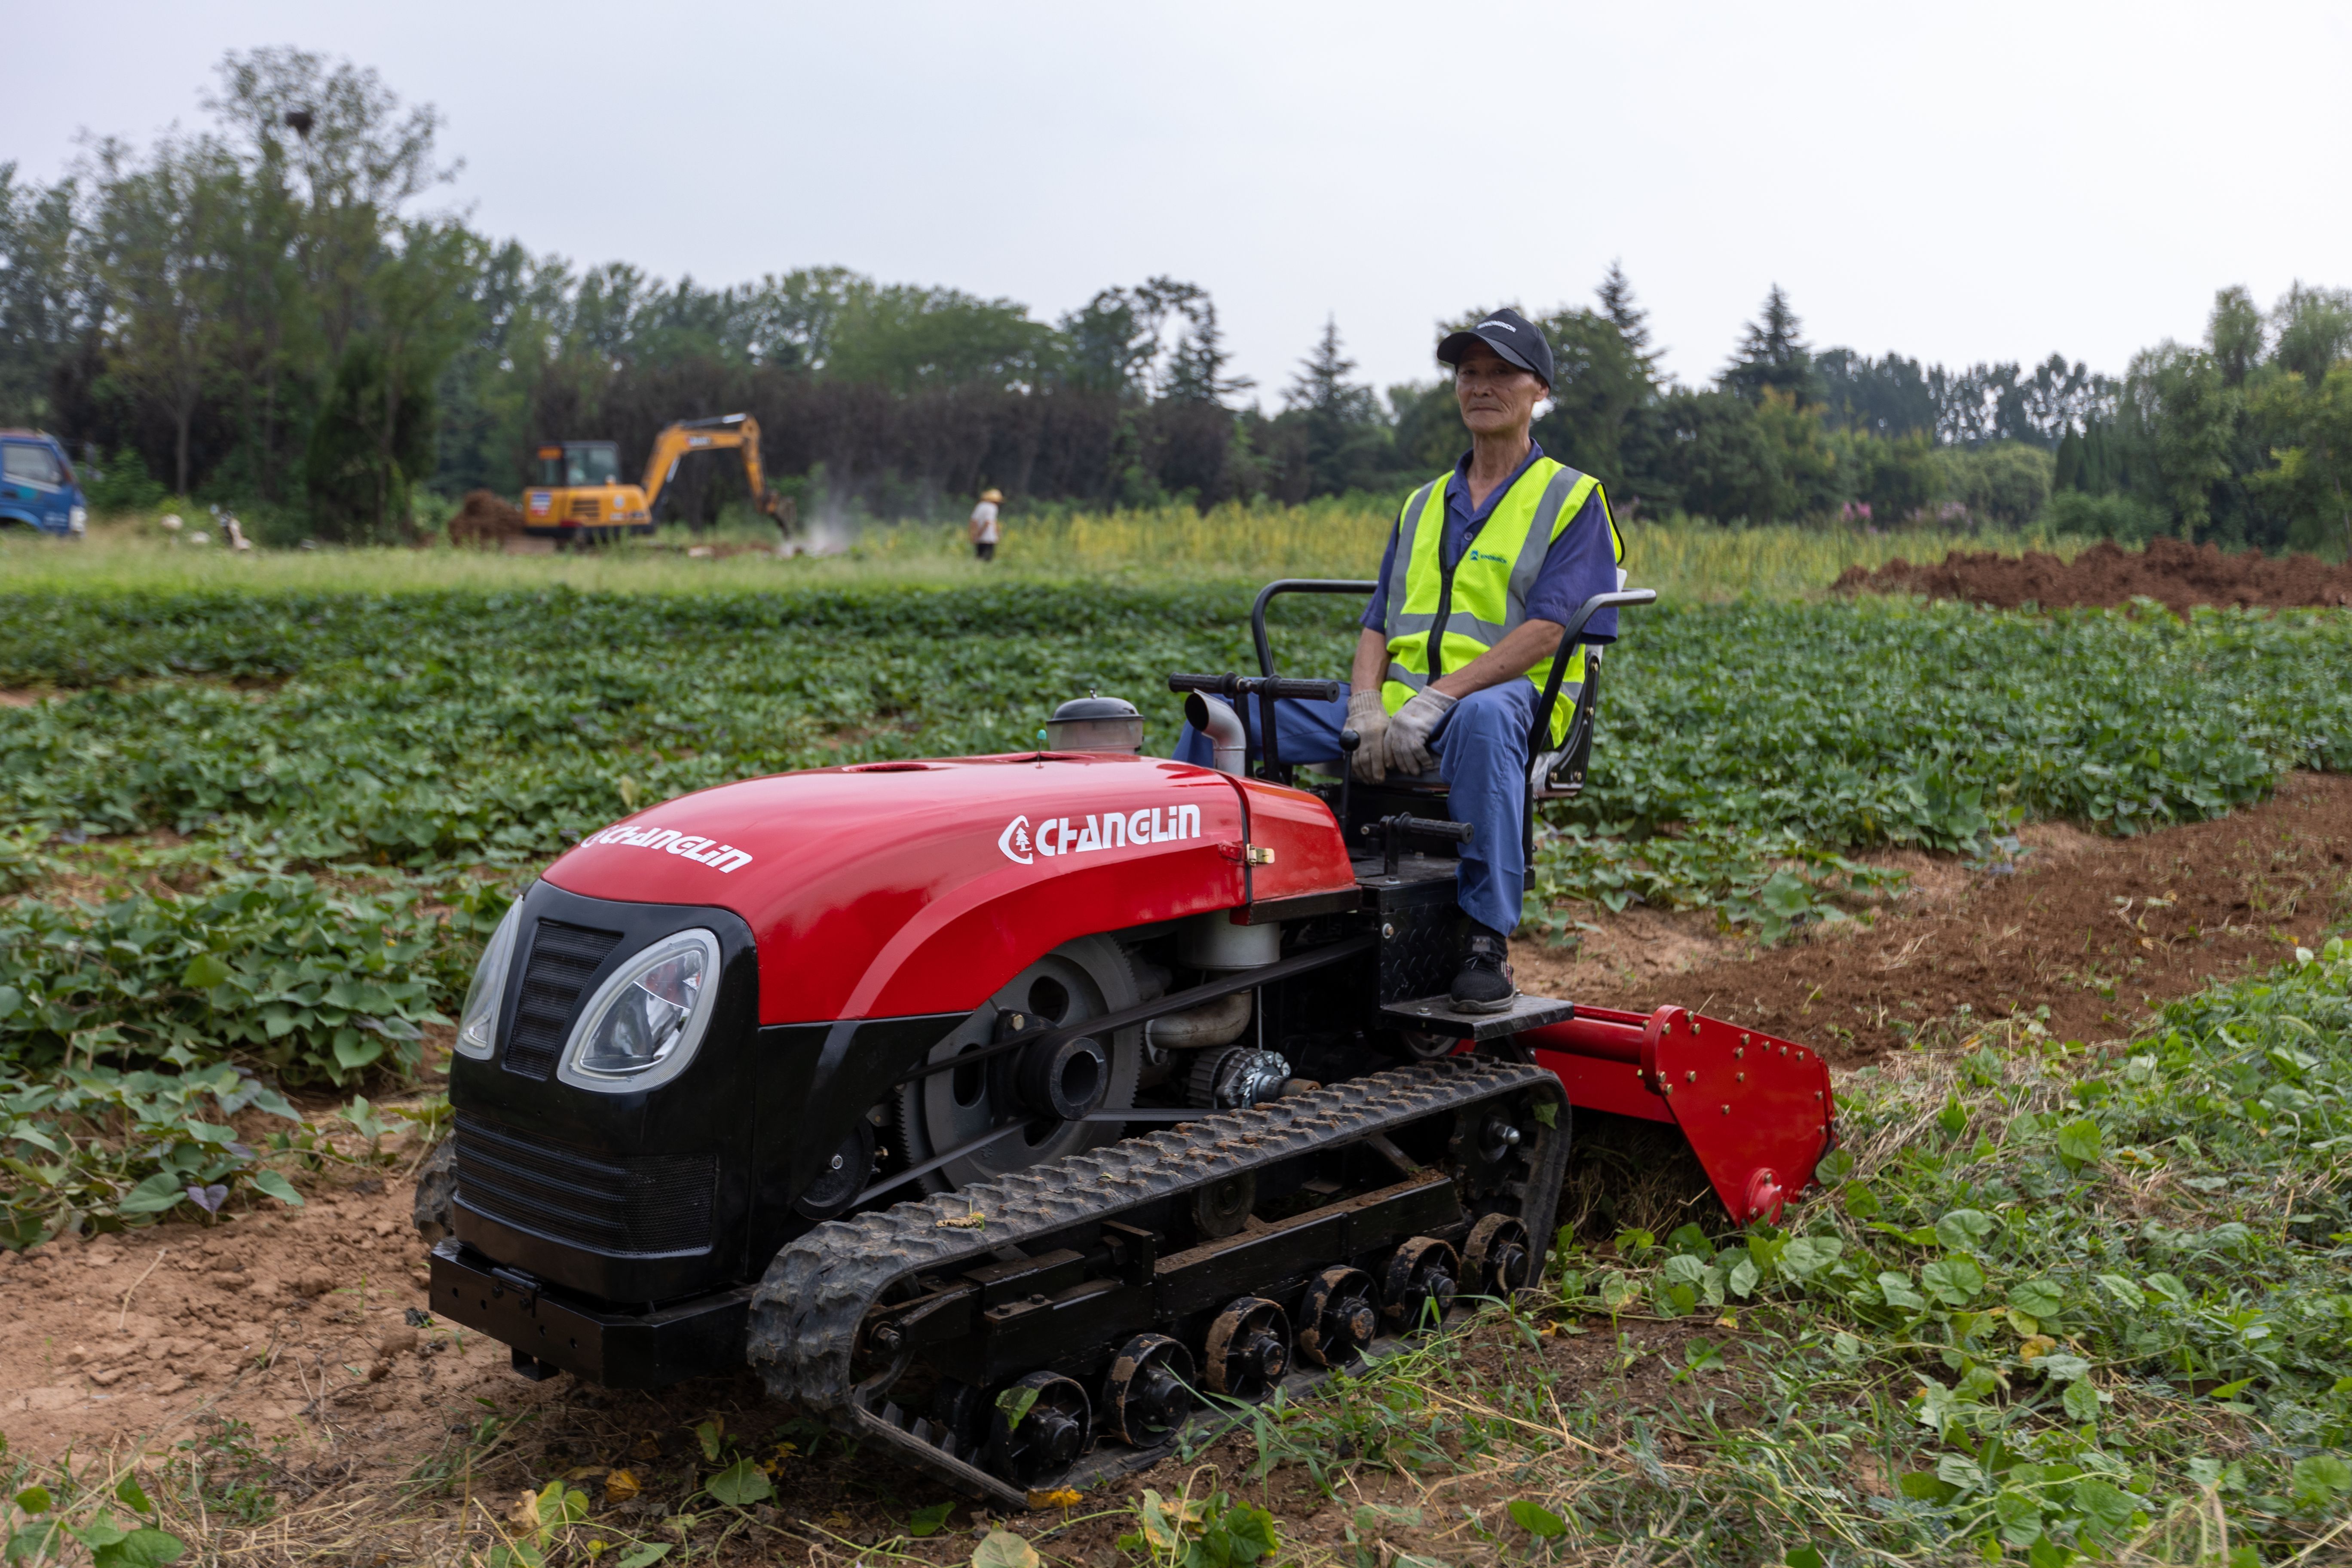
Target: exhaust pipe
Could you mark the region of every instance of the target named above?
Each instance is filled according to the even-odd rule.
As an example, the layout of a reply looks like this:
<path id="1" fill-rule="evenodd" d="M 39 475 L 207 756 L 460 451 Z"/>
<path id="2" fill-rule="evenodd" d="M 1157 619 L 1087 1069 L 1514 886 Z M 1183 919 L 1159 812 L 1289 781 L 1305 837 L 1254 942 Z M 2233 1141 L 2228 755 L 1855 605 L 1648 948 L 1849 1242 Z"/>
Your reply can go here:
<path id="1" fill-rule="evenodd" d="M 1212 742 L 1213 769 L 1234 774 L 1244 773 L 1245 763 L 1245 737 L 1240 720 L 1229 704 L 1210 702 L 1197 691 L 1187 695 L 1184 705 L 1185 719 L 1195 730 L 1208 736 Z"/>

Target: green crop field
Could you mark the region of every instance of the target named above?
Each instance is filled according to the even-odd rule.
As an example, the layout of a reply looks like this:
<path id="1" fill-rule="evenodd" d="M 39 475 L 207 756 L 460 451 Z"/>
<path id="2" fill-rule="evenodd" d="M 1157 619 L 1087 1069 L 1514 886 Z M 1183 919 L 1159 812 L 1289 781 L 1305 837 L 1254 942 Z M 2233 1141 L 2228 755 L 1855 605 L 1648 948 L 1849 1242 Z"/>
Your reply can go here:
<path id="1" fill-rule="evenodd" d="M 1023 749 L 1057 700 L 1092 688 L 1136 699 L 1161 751 L 1176 721 L 1166 672 L 1244 667 L 1249 578 L 1124 564 L 1076 580 L 1023 567 L 989 581 L 938 552 L 909 561 L 650 563 L 653 592 L 607 591 L 620 563 L 418 554 L 245 561 L 131 552 L 40 554 L 0 584 L 0 1240 L 286 1200 L 287 1173 L 336 1156 L 278 1090 L 385 1091 L 416 1067 L 425 1030 L 447 1022 L 482 936 L 519 884 L 571 841 L 640 805 L 751 773 L 876 758 Z M 1639 1414 L 1559 1405 L 1544 1387 L 1470 1371 L 1453 1339 L 1316 1408 L 1268 1414 L 1259 1436 L 1267 1460 L 1496 1469 L 1518 1479 L 1510 1554 L 1673 1540 L 1701 1560 L 1735 1539 L 1851 1562 L 2009 1551 L 2047 1565 L 2158 1531 L 2168 1552 L 2210 1527 L 2276 1557 L 2343 1515 L 2352 1303 L 2343 1286 L 2352 957 L 2336 947 L 2307 965 L 2188 1005 L 2121 1061 L 2093 1059 L 2018 1026 L 2013 1047 L 1853 1086 L 1836 1182 L 1779 1233 L 1626 1235 L 1608 1256 L 1570 1253 L 1560 1286 L 1585 1324 L 1741 1312 L 1751 1332 L 1733 1369 L 1692 1340 L 1692 1394 L 1726 1393 L 1703 1480 L 1664 1468 Z M 1890 843 L 1979 851 L 2030 817 L 2065 816 L 2116 834 L 2220 814 L 2264 795 L 2285 769 L 2352 766 L 2352 619 L 2333 612 L 2000 615 L 1946 605 L 1693 593 L 1626 618 L 1588 795 L 1546 824 L 1530 919 L 1559 927 L 1566 900 L 1706 907 L 1766 941 L 1852 908 L 1885 879 L 1852 857 Z M 1286 672 L 1342 674 L 1354 605 L 1286 600 L 1276 637 Z M 2154 1220 L 2112 1197 L 2158 1170 L 2182 1196 Z M 1858 1508 L 1831 1483 L 1865 1455 L 1889 1479 L 1887 1496 Z M 229 1134 L 230 1112 L 277 1111 L 287 1131 L 253 1145 Z M 1385 1502 L 1356 1516 L 1363 1540 L 1411 1533 Z M 362 1099 L 343 1114 L 364 1135 L 386 1123 Z"/>

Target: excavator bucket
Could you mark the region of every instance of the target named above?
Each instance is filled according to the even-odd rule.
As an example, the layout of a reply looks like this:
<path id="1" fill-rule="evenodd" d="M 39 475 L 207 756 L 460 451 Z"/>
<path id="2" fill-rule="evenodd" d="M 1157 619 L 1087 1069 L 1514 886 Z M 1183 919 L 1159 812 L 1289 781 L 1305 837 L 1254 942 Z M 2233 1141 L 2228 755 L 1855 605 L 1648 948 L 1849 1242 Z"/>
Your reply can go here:
<path id="1" fill-rule="evenodd" d="M 1778 1223 L 1785 1203 L 1811 1183 L 1815 1165 L 1835 1144 L 1834 1104 L 1828 1068 L 1817 1052 L 1796 1043 L 1672 1005 L 1649 1015 L 1581 1006 L 1572 1020 L 1521 1033 L 1517 1042 L 1532 1048 L 1536 1061 L 1560 1077 L 1573 1107 L 1675 1125 L 1693 1149 L 1727 1212 L 1736 1223 Z"/>

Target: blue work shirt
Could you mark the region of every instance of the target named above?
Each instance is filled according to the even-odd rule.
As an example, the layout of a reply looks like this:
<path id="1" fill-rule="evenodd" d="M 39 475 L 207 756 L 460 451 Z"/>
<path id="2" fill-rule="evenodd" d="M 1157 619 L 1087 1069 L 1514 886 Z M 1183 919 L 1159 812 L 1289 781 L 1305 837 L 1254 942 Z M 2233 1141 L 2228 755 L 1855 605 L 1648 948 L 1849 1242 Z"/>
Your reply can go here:
<path id="1" fill-rule="evenodd" d="M 1527 617 L 1565 624 L 1588 597 L 1617 589 L 1617 563 L 1604 506 L 1597 488 L 1573 520 L 1551 543 L 1527 600 Z M 1543 454 L 1540 446 L 1531 440 L 1527 457 L 1512 474 L 1488 494 L 1484 504 L 1473 509 L 1469 495 L 1468 470 L 1472 455 L 1465 451 L 1446 480 L 1441 564 L 1449 568 L 1459 562 L 1506 494 Z M 1360 623 L 1368 630 L 1385 631 L 1388 587 L 1400 532 L 1393 523 L 1379 573 L 1379 583 Z M 1581 638 L 1590 644 L 1613 641 L 1617 634 L 1617 611 L 1612 606 L 1597 613 Z"/>

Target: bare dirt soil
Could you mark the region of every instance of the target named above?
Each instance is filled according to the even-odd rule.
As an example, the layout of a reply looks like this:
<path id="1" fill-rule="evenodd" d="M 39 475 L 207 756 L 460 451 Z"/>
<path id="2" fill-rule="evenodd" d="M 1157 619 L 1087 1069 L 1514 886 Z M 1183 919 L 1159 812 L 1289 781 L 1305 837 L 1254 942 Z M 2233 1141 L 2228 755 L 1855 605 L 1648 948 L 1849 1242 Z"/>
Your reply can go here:
<path id="1" fill-rule="evenodd" d="M 2183 616 L 2192 606 L 2282 607 L 2352 605 L 2352 564 L 2332 567 L 2307 554 L 2275 559 L 2255 552 L 2223 554 L 2218 548 L 2159 537 L 2140 552 L 2128 552 L 2105 541 L 2068 562 L 2038 551 L 2013 557 L 1992 552 L 1952 552 L 1940 563 L 1916 565 L 1897 557 L 1878 570 L 1851 566 L 1833 584 L 1835 591 L 1917 594 L 2011 609 L 2032 603 L 2042 608 L 2126 605 L 2137 597 L 2153 598 Z"/>
<path id="2" fill-rule="evenodd" d="M 252 1562 L 447 1562 L 487 1549 L 524 1490 L 562 1476 L 590 1497 L 597 1527 L 618 1539 L 707 1544 L 730 1527 L 728 1559 L 851 1563 L 940 1494 L 919 1477 L 843 1452 L 839 1440 L 766 1398 L 749 1372 L 644 1394 L 516 1379 L 503 1347 L 425 1318 L 422 1248 L 410 1227 L 409 1146 L 373 1174 L 344 1167 L 312 1180 L 308 1205 L 0 1256 L 0 1429 L 18 1455 L 154 1456 L 196 1441 L 243 1447 L 242 1475 L 275 1501 L 267 1523 L 217 1530 L 217 1549 Z M 2119 1038 L 2166 1000 L 2286 958 L 2346 913 L 2352 779 L 2298 774 L 2271 802 L 2225 819 L 2117 841 L 2052 825 L 2028 831 L 2029 852 L 2010 865 L 1972 870 L 1947 858 L 1909 856 L 1913 889 L 1876 918 L 1759 952 L 1694 916 L 1594 913 L 1584 950 L 1570 955 L 1523 943 L 1517 955 L 1523 985 L 1597 1004 L 1644 1009 L 1671 1000 L 1812 1042 L 1849 1067 L 1907 1043 L 1961 1039 L 1976 1022 L 2040 1013 L 2058 1037 Z M 1638 1328 L 1639 1343 L 1619 1344 L 1600 1321 L 1524 1345 L 1505 1323 L 1483 1324 L 1460 1351 L 1469 1360 L 1541 1355 L 1570 1389 L 1619 1392 L 1629 1413 L 1730 1396 L 1716 1377 L 1675 1380 L 1690 1335 L 1724 1339 L 1737 1362 L 1738 1331 L 1695 1320 Z M 1416 1503 L 1436 1483 L 1425 1527 L 1399 1527 L 1390 1548 L 1462 1562 L 1493 1552 L 1462 1528 L 1463 1505 L 1500 1507 L 1494 1479 L 1359 1475 L 1360 1496 L 1340 1509 L 1291 1466 L 1267 1483 L 1288 1544 L 1349 1556 L 1341 1534 L 1356 1501 Z M 1088 1498 L 1071 1512 L 1011 1521 L 1053 1560 L 1108 1568 L 1140 1488 L 1177 1492 L 1194 1465 L 1216 1464 L 1223 1486 L 1256 1494 L 1254 1450 L 1239 1437 Z M 776 1461 L 777 1499 L 731 1525 L 708 1510 L 681 1534 L 677 1516 L 709 1469 L 694 1426 L 716 1417 L 741 1453 Z M 975 1515 L 960 1508 L 943 1533 L 901 1546 L 922 1559 L 961 1563 L 971 1552 Z"/>
<path id="3" fill-rule="evenodd" d="M 1767 951 L 1714 931 L 1712 917 L 1636 910 L 1617 923 L 1587 915 L 1603 931 L 1573 955 L 1522 941 L 1514 959 L 1524 989 L 1642 1012 L 1671 1002 L 1818 1045 L 1834 1064 L 1853 1066 L 1919 1038 L 2012 1016 L 2039 1020 L 2053 1037 L 2095 1041 L 2124 1037 L 2168 1000 L 2285 960 L 2346 913 L 2352 847 L 2352 777 L 2297 773 L 2268 802 L 2221 819 L 2117 840 L 2052 824 L 2026 830 L 2022 856 L 1973 871 L 1947 858 L 1890 858 L 1913 871 L 1913 889 L 1865 924 L 1837 925 Z"/>
<path id="4" fill-rule="evenodd" d="M 467 492 L 448 525 L 448 537 L 454 544 L 496 547 L 522 536 L 527 519 L 520 508 L 486 489 Z"/>

